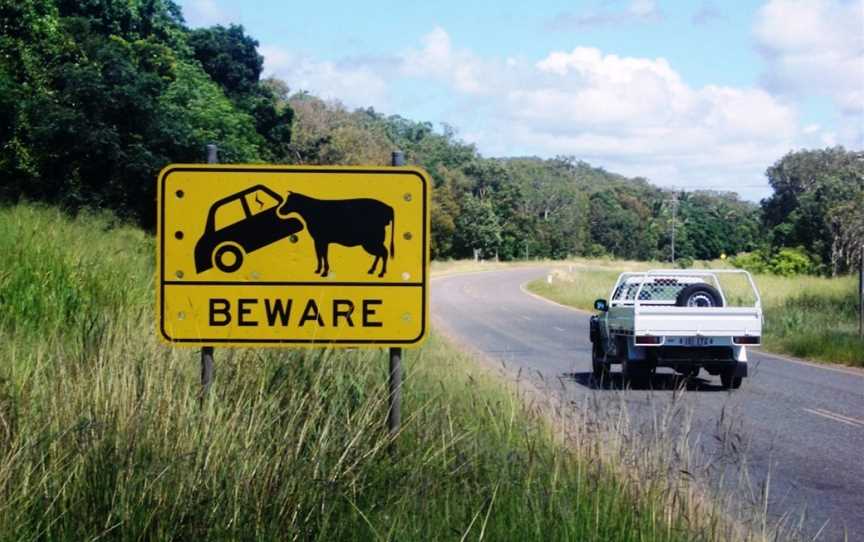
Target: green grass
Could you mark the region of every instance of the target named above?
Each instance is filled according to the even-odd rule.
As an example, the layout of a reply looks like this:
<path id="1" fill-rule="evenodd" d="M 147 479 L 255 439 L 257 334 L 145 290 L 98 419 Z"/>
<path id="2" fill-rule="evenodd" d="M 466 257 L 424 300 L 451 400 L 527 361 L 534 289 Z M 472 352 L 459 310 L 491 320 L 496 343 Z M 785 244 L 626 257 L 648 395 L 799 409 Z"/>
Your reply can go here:
<path id="1" fill-rule="evenodd" d="M 810 359 L 864 367 L 864 342 L 857 337 L 858 319 L 857 278 L 850 276 L 831 278 L 806 276 L 782 277 L 771 275 L 755 275 L 754 279 L 762 297 L 765 323 L 763 329 L 763 349 L 770 351 Z M 570 270 L 556 272 L 551 285 L 544 279 L 534 281 L 527 286 L 530 291 L 561 303 L 586 310 L 593 310 L 593 301 L 598 298 L 607 298 L 619 272 L 626 270 L 641 270 L 664 265 L 645 263 L 580 260 L 571 264 Z M 723 284 L 724 290 L 734 298 L 744 290 L 744 284 Z M 722 266 L 722 262 L 703 262 L 703 267 Z"/>
<path id="2" fill-rule="evenodd" d="M 0 264 L 0 495 L 0 540 L 312 540 L 723 540 L 722 531 L 699 532 L 697 519 L 670 514 L 666 496 L 643 481 L 639 487 L 565 443 L 554 426 L 526 405 L 515 389 L 435 334 L 421 349 L 405 351 L 404 430 L 393 439 L 386 432 L 386 354 L 381 350 L 217 349 L 215 386 L 202 406 L 198 400 L 197 351 L 167 348 L 157 340 L 153 317 L 153 246 L 151 237 L 101 216 L 81 216 L 73 221 L 50 209 L 21 205 L 0 210 L 0 246 L 6 256 Z"/>

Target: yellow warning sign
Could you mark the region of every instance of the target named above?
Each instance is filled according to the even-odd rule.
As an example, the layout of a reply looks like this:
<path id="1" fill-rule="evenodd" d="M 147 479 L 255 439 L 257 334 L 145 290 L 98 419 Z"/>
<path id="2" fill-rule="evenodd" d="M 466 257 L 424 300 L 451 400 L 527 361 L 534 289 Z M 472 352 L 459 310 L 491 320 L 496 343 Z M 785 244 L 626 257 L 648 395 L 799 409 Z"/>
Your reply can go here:
<path id="1" fill-rule="evenodd" d="M 430 183 L 424 171 L 413 168 L 298 167 L 245 165 L 170 165 L 158 177 L 157 286 L 159 333 L 168 342 L 195 345 L 269 345 L 400 346 L 417 345 L 425 336 L 428 323 L 428 294 Z"/>

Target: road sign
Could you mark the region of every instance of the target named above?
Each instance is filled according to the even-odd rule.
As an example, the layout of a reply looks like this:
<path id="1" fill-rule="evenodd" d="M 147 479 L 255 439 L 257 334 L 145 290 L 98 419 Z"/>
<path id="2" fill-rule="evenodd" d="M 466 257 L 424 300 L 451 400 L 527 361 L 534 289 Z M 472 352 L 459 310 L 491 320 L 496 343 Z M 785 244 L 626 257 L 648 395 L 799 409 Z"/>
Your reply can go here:
<path id="1" fill-rule="evenodd" d="M 428 306 L 430 183 L 424 171 L 415 168 L 299 167 L 246 165 L 170 165 L 158 177 L 157 286 L 159 333 L 168 342 L 195 345 L 314 345 L 359 346 L 415 345 L 424 339 L 428 323 Z"/>

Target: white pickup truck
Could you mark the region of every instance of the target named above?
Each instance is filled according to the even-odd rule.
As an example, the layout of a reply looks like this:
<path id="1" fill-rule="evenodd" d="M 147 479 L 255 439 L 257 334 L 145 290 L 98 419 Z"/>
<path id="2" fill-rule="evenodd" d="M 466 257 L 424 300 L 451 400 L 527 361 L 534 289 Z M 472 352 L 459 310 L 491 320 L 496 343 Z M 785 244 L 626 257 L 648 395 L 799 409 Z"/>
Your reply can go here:
<path id="1" fill-rule="evenodd" d="M 598 381 L 608 375 L 611 364 L 620 362 L 625 383 L 635 387 L 645 387 L 656 367 L 669 367 L 684 375 L 694 377 L 704 368 L 710 375 L 719 375 L 724 388 L 739 388 L 747 373 L 747 346 L 760 345 L 763 319 L 759 292 L 750 274 L 742 270 L 654 270 L 645 272 L 629 272 L 620 274 L 608 300 L 598 299 L 593 307 L 600 313 L 591 318 L 592 363 L 594 376 Z M 720 277 L 731 279 L 736 291 L 728 298 L 722 287 Z"/>

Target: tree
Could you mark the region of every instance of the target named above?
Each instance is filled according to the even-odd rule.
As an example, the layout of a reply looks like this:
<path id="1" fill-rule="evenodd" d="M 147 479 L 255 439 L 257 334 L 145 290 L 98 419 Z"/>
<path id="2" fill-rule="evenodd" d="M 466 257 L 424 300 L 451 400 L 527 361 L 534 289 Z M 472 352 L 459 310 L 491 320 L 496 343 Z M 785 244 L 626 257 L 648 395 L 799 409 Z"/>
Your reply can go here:
<path id="1" fill-rule="evenodd" d="M 461 257 L 472 257 L 475 250 L 479 250 L 480 255 L 487 258 L 496 255 L 501 241 L 501 226 L 490 201 L 485 201 L 466 193 L 464 197 L 460 215 L 456 219 L 455 224 L 454 243 L 455 255 Z"/>
<path id="2" fill-rule="evenodd" d="M 633 259 L 649 259 L 655 256 L 658 243 L 655 229 L 651 227 L 654 215 L 644 196 L 635 191 L 621 188 L 598 192 L 590 197 L 590 232 L 592 241 L 603 246 L 608 252 L 617 257 Z"/>
<path id="3" fill-rule="evenodd" d="M 431 224 L 431 255 L 433 259 L 445 259 L 453 256 L 453 244 L 457 226 L 456 219 L 460 213 L 457 190 L 453 187 L 459 184 L 458 177 L 462 176 L 461 172 L 452 172 L 443 166 L 440 166 L 437 174 L 443 181 L 432 189 Z"/>
<path id="4" fill-rule="evenodd" d="M 0 129 L 6 130 L 0 154 L 0 162 L 10 179 L 0 194 L 6 199 L 25 197 L 57 203 L 71 210 L 87 207 L 108 209 L 151 228 L 155 218 L 154 179 L 160 169 L 171 161 L 199 161 L 205 144 L 214 140 L 223 147 L 223 157 L 240 161 L 256 161 L 261 155 L 262 139 L 251 116 L 239 111 L 189 54 L 179 10 L 172 2 L 160 0 L 53 2 L 30 0 L 16 3 L 0 0 L 0 24 L 7 33 L 0 38 L 0 85 L 11 86 L 0 102 Z"/>
<path id="5" fill-rule="evenodd" d="M 835 274 L 850 269 L 852 265 L 851 254 L 838 239 L 844 230 L 854 231 L 854 213 L 849 212 L 864 195 L 864 152 L 846 151 L 842 146 L 820 150 L 805 150 L 789 153 L 767 170 L 766 174 L 774 191 L 771 197 L 762 202 L 764 225 L 770 230 L 773 248 L 802 246 L 807 247 L 813 257 L 822 264 L 824 271 Z"/>
<path id="6" fill-rule="evenodd" d="M 193 51 L 194 56 L 201 64 L 204 70 L 214 82 L 220 85 L 229 96 L 234 97 L 250 93 L 257 87 L 263 67 L 263 58 L 257 51 L 258 41 L 246 35 L 242 26 L 232 24 L 227 28 L 220 25 L 208 28 L 192 30 L 189 34 L 188 42 Z"/>
<path id="7" fill-rule="evenodd" d="M 154 214 L 151 195 L 154 174 L 167 160 L 153 152 L 149 137 L 157 122 L 156 102 L 171 80 L 170 67 L 174 59 L 170 49 L 150 39 L 130 42 L 118 36 L 106 37 L 92 31 L 90 20 L 71 16 L 63 21 L 63 28 L 77 48 L 68 52 L 69 61 L 52 64 L 46 75 L 50 92 L 35 96 L 23 106 L 22 114 L 30 128 L 28 146 L 38 175 L 23 190 L 22 195 L 59 203 L 74 209 L 84 206 L 113 209 L 123 216 L 138 219 Z"/>
<path id="8" fill-rule="evenodd" d="M 232 24 L 228 27 L 218 26 L 194 30 L 189 33 L 188 42 L 195 58 L 213 81 L 217 83 L 240 110 L 254 118 L 256 131 L 265 139 L 260 149 L 262 160 L 285 162 L 293 160 L 290 146 L 294 113 L 286 101 L 287 86 L 271 79 L 266 85 L 259 81 L 263 66 L 263 57 L 257 52 L 258 42 L 246 34 L 242 26 Z"/>
<path id="9" fill-rule="evenodd" d="M 185 48 L 186 34 L 180 7 L 171 0 L 126 0 L 122 1 L 110 0 L 55 0 L 61 18 L 79 18 L 86 21 L 91 32 L 105 37 L 116 36 L 132 42 L 147 39 L 163 44 L 180 53 Z"/>
<path id="10" fill-rule="evenodd" d="M 249 114 L 235 109 L 232 103 L 198 65 L 180 62 L 177 67 L 176 78 L 161 96 L 158 105 L 159 129 L 158 146 L 171 155 L 174 161 L 199 161 L 205 144 L 212 142 L 219 146 L 221 159 L 226 162 L 244 163 L 259 161 L 263 139 L 256 131 L 255 121 Z"/>

